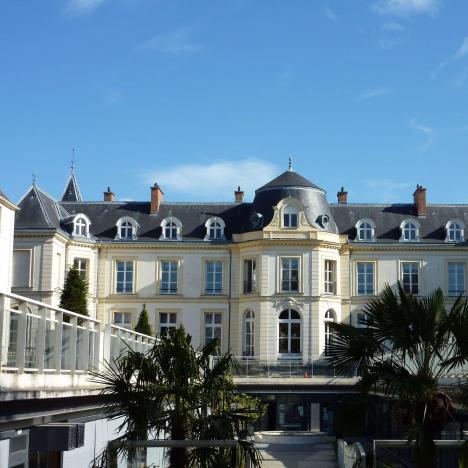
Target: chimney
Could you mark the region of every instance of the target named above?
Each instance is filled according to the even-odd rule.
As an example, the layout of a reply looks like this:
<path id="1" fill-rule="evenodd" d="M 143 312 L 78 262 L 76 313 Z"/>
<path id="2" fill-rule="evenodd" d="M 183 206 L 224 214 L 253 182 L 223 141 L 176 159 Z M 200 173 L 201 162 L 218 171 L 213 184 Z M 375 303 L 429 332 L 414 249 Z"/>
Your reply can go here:
<path id="1" fill-rule="evenodd" d="M 164 195 L 159 186 L 156 182 L 151 188 L 151 199 L 150 214 L 156 214 L 159 212 L 159 208 L 161 203 L 163 199 L 163 195 Z"/>
<path id="2" fill-rule="evenodd" d="M 413 193 L 414 203 L 416 210 L 417 216 L 426 216 L 427 212 L 426 195 L 426 188 L 422 187 L 421 185 L 417 184 L 415 192 Z"/>
<path id="3" fill-rule="evenodd" d="M 348 192 L 346 191 L 344 191 L 344 187 L 341 187 L 341 190 L 337 193 L 338 203 L 339 204 L 347 204 L 347 198 Z"/>
<path id="4" fill-rule="evenodd" d="M 244 194 L 243 190 L 242 192 L 239 185 L 237 191 L 235 191 L 235 200 L 236 204 L 240 204 L 243 203 Z"/>
<path id="5" fill-rule="evenodd" d="M 109 186 L 107 190 L 107 191 L 104 192 L 104 201 L 109 202 L 110 202 L 114 201 L 115 195 L 111 190 Z"/>

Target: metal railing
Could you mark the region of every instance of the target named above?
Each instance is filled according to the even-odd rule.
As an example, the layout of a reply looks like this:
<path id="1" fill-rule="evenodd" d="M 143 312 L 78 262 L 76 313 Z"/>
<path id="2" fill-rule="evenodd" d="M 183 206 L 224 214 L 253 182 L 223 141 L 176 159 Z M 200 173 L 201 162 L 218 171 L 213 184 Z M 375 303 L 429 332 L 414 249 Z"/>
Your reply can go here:
<path id="1" fill-rule="evenodd" d="M 333 364 L 324 359 L 310 360 L 306 360 L 302 358 L 290 357 L 286 358 L 280 357 L 276 359 L 259 359 L 252 357 L 234 356 L 235 365 L 233 371 L 234 377 L 254 377 L 258 378 L 265 377 L 279 378 L 292 377 L 327 377 L 331 378 L 338 377 L 346 377 L 345 375 L 338 372 Z"/>
<path id="2" fill-rule="evenodd" d="M 0 293 L 0 372 L 4 374 L 3 383 L 9 381 L 4 377 L 8 374 L 14 375 L 23 374 L 36 375 L 40 374 L 49 375 L 73 375 L 86 374 L 91 370 L 101 369 L 105 361 L 111 362 L 128 348 L 143 352 L 147 351 L 156 343 L 156 338 L 113 325 L 108 325 L 103 328 L 99 320 L 15 294 Z"/>

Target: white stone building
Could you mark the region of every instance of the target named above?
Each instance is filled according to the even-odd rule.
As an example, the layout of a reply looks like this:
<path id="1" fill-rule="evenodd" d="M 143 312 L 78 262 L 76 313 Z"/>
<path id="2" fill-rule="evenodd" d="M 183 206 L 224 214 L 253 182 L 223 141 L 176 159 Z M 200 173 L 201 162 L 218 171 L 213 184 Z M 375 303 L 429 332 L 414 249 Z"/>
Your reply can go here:
<path id="1" fill-rule="evenodd" d="M 245 203 L 240 189 L 236 190 L 234 203 L 167 203 L 157 183 L 148 192 L 148 200 L 140 202 L 117 201 L 110 188 L 104 193 L 104 201 L 83 201 L 74 174 L 70 176 L 61 199 L 56 200 L 34 184 L 19 202 L 15 231 L 13 291 L 57 306 L 67 268 L 75 265 L 89 282 L 89 310 L 92 318 L 133 329 L 144 303 L 156 334 L 164 333 L 167 328 L 182 323 L 198 345 L 216 336 L 221 339 L 221 348 L 237 355 L 246 373 L 256 372 L 264 377 L 285 366 L 308 375 L 318 375 L 318 369 L 323 369 L 330 332 L 327 324 L 331 321 L 345 321 L 358 326 L 364 322 L 364 304 L 387 284 L 394 286 L 400 280 L 405 290 L 422 296 L 441 286 L 449 301 L 466 291 L 467 244 L 464 231 L 468 218 L 468 205 L 426 205 L 426 189 L 418 185 L 409 204 L 349 204 L 344 189 L 338 192 L 338 203 L 329 203 L 325 191 L 290 169 L 257 190 L 252 203 Z M 330 430 L 333 403 L 313 388 L 314 380 L 304 392 L 310 395 L 298 400 L 276 397 L 281 393 L 279 380 L 266 379 L 257 383 L 239 382 L 242 389 L 265 394 L 277 404 L 265 426 L 289 429 L 321 427 Z M 285 392 L 292 392 L 291 382 L 283 383 Z"/>

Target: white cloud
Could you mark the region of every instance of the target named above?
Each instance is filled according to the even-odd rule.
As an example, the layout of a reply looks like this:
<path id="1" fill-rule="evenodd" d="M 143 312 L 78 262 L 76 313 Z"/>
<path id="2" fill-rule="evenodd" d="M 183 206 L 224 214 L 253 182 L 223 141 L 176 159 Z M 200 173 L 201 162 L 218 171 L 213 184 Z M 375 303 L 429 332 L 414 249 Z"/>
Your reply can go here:
<path id="1" fill-rule="evenodd" d="M 68 0 L 66 8 L 66 13 L 72 16 L 84 14 L 88 13 L 96 9 L 108 0 Z"/>
<path id="2" fill-rule="evenodd" d="M 430 127 L 419 123 L 415 119 L 411 119 L 408 124 L 410 128 L 414 130 L 427 136 L 431 136 L 435 133 L 434 132 L 433 128 Z"/>
<path id="3" fill-rule="evenodd" d="M 388 88 L 386 87 L 377 87 L 379 88 L 375 88 L 369 89 L 354 98 L 355 102 L 359 102 L 364 101 L 378 97 L 389 93 L 392 91 Z"/>
<path id="4" fill-rule="evenodd" d="M 394 33 L 403 32 L 407 30 L 405 26 L 397 22 L 393 21 L 388 21 L 382 24 L 382 30 L 389 32 L 396 32 Z"/>
<path id="5" fill-rule="evenodd" d="M 177 198 L 183 196 L 192 200 L 211 201 L 215 200 L 226 201 L 233 201 L 233 192 L 239 185 L 247 196 L 252 195 L 255 190 L 278 175 L 280 171 L 276 165 L 270 162 L 254 158 L 247 158 L 242 160 L 232 161 L 219 161 L 208 164 L 183 164 L 170 168 L 158 170 L 144 176 L 146 183 L 151 184 L 158 183 L 161 187 L 170 201 L 172 195 Z"/>
<path id="6" fill-rule="evenodd" d="M 325 16 L 329 19 L 333 21 L 337 21 L 338 19 L 336 15 L 332 9 L 328 7 L 325 7 L 323 10 Z"/>
<path id="7" fill-rule="evenodd" d="M 134 48 L 134 51 L 154 51 L 176 55 L 186 52 L 197 52 L 203 49 L 202 47 L 191 39 L 191 31 L 187 28 L 178 28 L 167 33 L 156 35 L 150 39 L 138 45 Z"/>
<path id="8" fill-rule="evenodd" d="M 372 5 L 372 9 L 379 14 L 387 14 L 401 16 L 409 16 L 415 14 L 437 14 L 440 2 L 439 0 L 379 0 Z"/>
<path id="9" fill-rule="evenodd" d="M 458 60 L 464 57 L 468 54 L 468 35 L 463 40 L 461 45 L 456 52 L 446 59 L 441 62 L 437 66 L 432 72 L 430 76 L 432 79 L 436 78 L 437 74 L 443 69 L 450 63 Z"/>

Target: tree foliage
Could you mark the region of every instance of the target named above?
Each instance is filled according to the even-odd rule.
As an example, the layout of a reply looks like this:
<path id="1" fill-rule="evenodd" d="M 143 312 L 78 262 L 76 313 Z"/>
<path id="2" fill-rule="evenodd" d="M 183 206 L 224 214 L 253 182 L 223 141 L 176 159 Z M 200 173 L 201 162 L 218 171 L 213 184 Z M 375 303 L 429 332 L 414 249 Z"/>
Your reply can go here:
<path id="1" fill-rule="evenodd" d="M 359 384 L 364 393 L 375 389 L 396 400 L 394 414 L 401 426 L 407 430 L 409 441 L 415 441 L 414 460 L 417 467 L 431 468 L 436 466 L 436 451 L 434 440 L 445 424 L 453 418 L 453 399 L 438 384 L 441 378 L 466 364 L 468 360 L 468 310 L 467 302 L 458 297 L 448 313 L 445 308 L 443 292 L 440 288 L 428 296 L 419 298 L 405 293 L 399 283 L 396 292 L 388 284 L 379 296 L 371 300 L 366 306 L 366 328 L 357 328 L 347 324 L 331 323 L 334 333 L 334 338 L 330 346 L 330 355 L 338 371 L 347 375 L 360 377 Z"/>
<path id="2" fill-rule="evenodd" d="M 260 467 L 261 458 L 257 449 L 249 437 L 249 428 L 261 419 L 264 409 L 258 399 L 237 392 L 231 376 L 231 370 L 234 364 L 233 357 L 228 353 L 220 355 L 213 360 L 218 344 L 217 339 L 197 349 L 192 346 L 191 337 L 182 327 L 170 329 L 148 353 L 144 354 L 130 350 L 124 354 L 112 365 L 108 365 L 104 372 L 94 374 L 95 381 L 103 385 L 102 394 L 105 398 L 105 410 L 112 418 L 124 417 L 120 429 L 125 432 L 119 441 L 144 440 L 150 435 L 157 438 L 167 437 L 173 440 L 218 440 L 239 439 L 238 448 L 172 448 L 169 452 L 169 463 L 172 468 L 198 467 L 203 468 L 222 466 L 242 466 L 248 455 L 253 467 Z M 121 446 L 120 451 L 132 455 Z M 236 456 L 238 465 L 232 464 Z"/>
<path id="3" fill-rule="evenodd" d="M 135 328 L 135 331 L 144 334 L 151 336 L 152 336 L 152 332 L 150 324 L 146 307 L 146 304 L 143 304 L 143 306 L 139 316 L 138 321 Z"/>
<path id="4" fill-rule="evenodd" d="M 88 315 L 87 304 L 87 297 L 88 285 L 87 281 L 83 279 L 77 269 L 74 267 L 68 271 L 64 287 L 61 294 L 61 298 L 59 307 L 83 315 Z"/>

